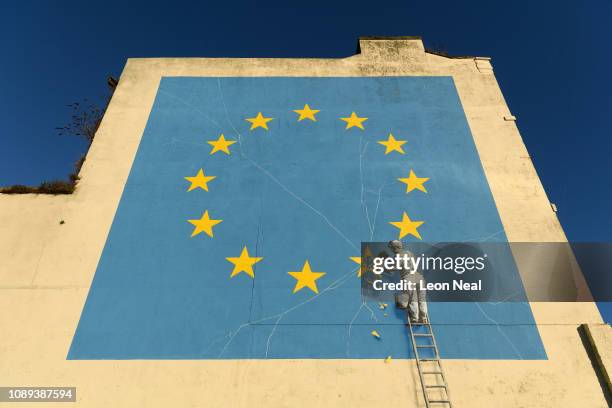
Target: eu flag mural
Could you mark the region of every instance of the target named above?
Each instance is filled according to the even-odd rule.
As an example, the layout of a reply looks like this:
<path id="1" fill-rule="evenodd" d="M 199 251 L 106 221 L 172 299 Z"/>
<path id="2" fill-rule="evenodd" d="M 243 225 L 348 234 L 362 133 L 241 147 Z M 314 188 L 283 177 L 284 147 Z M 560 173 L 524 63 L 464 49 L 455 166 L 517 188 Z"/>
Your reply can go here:
<path id="1" fill-rule="evenodd" d="M 412 358 L 403 312 L 363 299 L 360 293 L 360 245 L 362 241 L 503 242 L 507 240 L 451 77 L 291 78 L 237 78 L 171 77 L 162 79 L 67 358 L 72 359 L 199 359 Z M 540 359 L 546 356 L 528 303 L 431 303 L 430 313 L 442 358 Z"/>

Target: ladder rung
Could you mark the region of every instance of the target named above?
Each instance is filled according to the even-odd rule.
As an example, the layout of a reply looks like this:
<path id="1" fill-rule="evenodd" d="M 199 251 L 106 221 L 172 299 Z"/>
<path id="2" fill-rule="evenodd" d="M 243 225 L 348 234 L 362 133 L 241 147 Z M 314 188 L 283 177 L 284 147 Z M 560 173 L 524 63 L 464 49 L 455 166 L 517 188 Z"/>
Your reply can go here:
<path id="1" fill-rule="evenodd" d="M 409 331 L 420 377 L 421 384 L 427 407 L 431 404 L 444 404 L 451 408 L 452 406 L 449 396 L 449 391 L 445 376 L 443 371 L 439 354 L 432 328 L 428 322 L 424 323 L 416 323 L 409 322 Z M 426 385 L 424 375 L 440 375 L 443 385 L 436 384 Z M 447 399 L 429 399 L 428 391 L 433 393 L 432 389 L 444 390 Z M 419 349 L 430 349 L 433 355 L 426 358 L 419 357 Z M 424 372 L 421 364 L 427 362 L 438 362 L 438 367 L 428 367 L 430 370 Z M 416 337 L 423 338 L 430 338 L 429 342 L 433 344 L 417 344 Z M 415 333 L 415 326 L 424 326 L 429 328 L 420 333 Z M 444 398 L 444 394 L 437 393 L 436 397 L 440 398 Z"/>

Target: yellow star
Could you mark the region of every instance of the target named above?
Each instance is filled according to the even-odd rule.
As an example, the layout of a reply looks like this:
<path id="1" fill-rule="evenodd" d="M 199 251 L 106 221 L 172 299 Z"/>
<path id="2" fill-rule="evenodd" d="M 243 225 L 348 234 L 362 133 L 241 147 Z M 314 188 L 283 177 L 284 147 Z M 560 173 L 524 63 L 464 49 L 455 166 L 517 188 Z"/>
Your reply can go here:
<path id="1" fill-rule="evenodd" d="M 384 141 L 385 140 L 378 141 L 378 143 L 385 146 L 386 148 L 385 155 L 386 155 L 393 151 L 396 151 L 402 154 L 404 154 L 405 153 L 401 146 L 406 143 L 406 141 L 398 140 L 396 140 L 392 134 L 389 134 L 388 140 Z"/>
<path id="2" fill-rule="evenodd" d="M 204 232 L 211 237 L 213 237 L 212 227 L 222 222 L 224 220 L 218 220 L 210 219 L 208 212 L 208 210 L 206 210 L 203 215 L 201 219 L 191 220 L 187 221 L 195 226 L 191 236 L 192 237 Z"/>
<path id="3" fill-rule="evenodd" d="M 424 183 L 430 179 L 428 178 L 421 178 L 417 177 L 413 170 L 411 168 L 408 178 L 398 178 L 398 180 L 407 185 L 406 189 L 406 193 L 417 189 L 423 192 L 427 193 Z"/>
<path id="4" fill-rule="evenodd" d="M 314 110 L 310 108 L 308 104 L 305 104 L 303 109 L 299 110 L 293 110 L 294 112 L 299 114 L 298 122 L 303 120 L 305 119 L 309 119 L 315 122 L 316 122 L 315 114 L 321 111 L 319 110 Z"/>
<path id="5" fill-rule="evenodd" d="M 207 141 L 207 143 L 213 146 L 213 148 L 210 153 L 210 155 L 214 155 L 213 154 L 218 151 L 221 151 L 227 154 L 231 154 L 228 147 L 233 144 L 237 142 L 233 140 L 226 140 L 223 134 L 221 134 L 219 138 L 215 141 Z"/>
<path id="6" fill-rule="evenodd" d="M 313 272 L 310 267 L 308 260 L 306 260 L 304 265 L 302 271 L 296 272 L 289 272 L 287 273 L 297 280 L 293 293 L 297 292 L 303 288 L 306 287 L 310 288 L 313 292 L 318 294 L 318 289 L 316 284 L 316 280 L 320 278 L 326 274 L 323 272 Z"/>
<path id="7" fill-rule="evenodd" d="M 399 236 L 399 240 L 409 234 L 414 236 L 419 239 L 422 240 L 417 228 L 424 224 L 424 221 L 412 221 L 406 213 L 407 212 L 403 212 L 403 216 L 401 221 L 389 222 L 392 225 L 400 229 Z"/>
<path id="8" fill-rule="evenodd" d="M 365 265 L 362 265 L 362 258 L 360 257 L 350 257 L 351 260 L 356 263 L 360 265 L 360 267 L 358 270 L 357 276 L 360 277 L 361 277 L 362 273 L 365 268 Z"/>
<path id="9" fill-rule="evenodd" d="M 361 277 L 364 270 L 366 270 L 367 266 L 366 264 L 362 264 L 362 257 L 349 257 L 352 261 L 360 265 L 357 276 Z M 364 254 L 366 258 L 366 259 L 372 256 L 372 254 L 371 249 L 367 245 L 364 250 Z"/>
<path id="10" fill-rule="evenodd" d="M 246 118 L 245 120 L 252 123 L 251 124 L 250 130 L 253 130 L 259 127 L 261 127 L 267 130 L 268 130 L 268 128 L 267 123 L 272 120 L 274 119 L 272 118 L 267 118 L 263 116 L 261 112 L 258 112 L 257 116 L 253 118 Z"/>
<path id="11" fill-rule="evenodd" d="M 245 245 L 239 257 L 227 257 L 226 260 L 234 264 L 234 268 L 230 276 L 233 277 L 239 273 L 244 272 L 252 278 L 254 277 L 253 265 L 262 260 L 262 257 L 250 257 L 246 246 Z"/>
<path id="12" fill-rule="evenodd" d="M 347 124 L 345 130 L 353 127 L 357 127 L 363 130 L 364 130 L 363 123 L 364 121 L 368 120 L 368 118 L 362 117 L 358 117 L 355 112 L 352 112 L 350 117 L 346 118 L 340 118 L 340 120 L 344 120 Z"/>
<path id="13" fill-rule="evenodd" d="M 185 177 L 185 179 L 191 182 L 188 192 L 193 190 L 199 187 L 206 191 L 210 191 L 208 189 L 207 183 L 212 180 L 216 178 L 216 176 L 205 176 L 203 169 L 200 169 L 196 176 L 190 177 Z"/>

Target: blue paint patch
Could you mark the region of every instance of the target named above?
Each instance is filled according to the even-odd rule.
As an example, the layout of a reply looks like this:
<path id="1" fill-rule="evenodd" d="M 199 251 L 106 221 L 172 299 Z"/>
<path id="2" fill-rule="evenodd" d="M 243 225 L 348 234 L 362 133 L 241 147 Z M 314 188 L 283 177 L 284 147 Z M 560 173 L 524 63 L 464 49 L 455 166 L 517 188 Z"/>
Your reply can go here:
<path id="1" fill-rule="evenodd" d="M 398 230 L 390 224 L 406 211 L 412 219 L 426 221 L 419 230 L 425 242 L 502 241 L 506 238 L 453 82 L 449 77 L 389 77 L 381 78 L 163 78 L 69 352 L 68 359 L 226 359 L 299 358 L 412 358 L 403 315 L 392 308 L 381 310 L 376 303 L 362 302 L 355 264 L 348 257 L 359 255 L 361 241 L 386 241 L 397 237 Z M 482 359 L 540 359 L 547 358 L 528 303 L 438 303 L 430 305 L 430 314 L 443 358 Z M 318 296 L 306 288 L 293 295 L 295 280 L 287 271 L 300 271 L 307 258 L 313 270 L 327 272 L 318 282 Z M 233 266 L 225 258 L 238 256 L 245 245 L 252 256 L 265 258 L 255 266 L 255 280 L 243 273 L 229 279 Z M 190 238 L 193 227 L 186 220 L 200 218 L 204 210 L 224 222 L 214 227 L 214 239 L 203 234 Z M 421 177 L 429 177 L 427 195 L 416 190 L 407 195 L 397 177 L 407 177 L 411 168 Z M 188 193 L 186 176 L 194 176 L 200 168 L 217 178 L 209 183 L 209 193 L 200 189 Z M 392 151 L 388 156 L 377 142 L 390 134 L 405 141 L 405 156 Z M 227 139 L 240 141 L 230 147 L 232 154 L 210 154 L 209 140 L 216 140 L 222 132 Z M 345 130 L 345 122 L 338 120 L 354 112 L 367 118 L 364 131 L 354 128 Z M 246 119 L 260 112 L 273 119 L 265 129 L 250 130 Z M 318 110 L 317 121 L 298 121 L 294 111 L 307 104 Z M 383 336 L 378 340 L 370 335 L 375 329 Z"/>

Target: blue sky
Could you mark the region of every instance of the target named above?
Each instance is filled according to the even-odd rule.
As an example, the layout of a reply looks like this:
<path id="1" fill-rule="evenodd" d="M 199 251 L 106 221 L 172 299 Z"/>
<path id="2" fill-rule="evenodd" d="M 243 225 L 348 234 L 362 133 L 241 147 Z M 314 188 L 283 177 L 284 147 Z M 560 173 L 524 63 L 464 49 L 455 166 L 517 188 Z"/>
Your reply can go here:
<path id="1" fill-rule="evenodd" d="M 4 1 L 0 6 L 1 87 L 0 98 L 0 184 L 36 184 L 44 180 L 65 178 L 85 148 L 84 143 L 69 137 L 56 136 L 54 128 L 68 123 L 70 114 L 65 105 L 86 98 L 100 102 L 106 94 L 106 75 L 118 77 L 127 57 L 199 56 L 252 57 L 340 57 L 353 55 L 359 35 L 421 35 L 428 46 L 442 48 L 454 55 L 492 56 L 497 77 L 551 201 L 557 204 L 561 221 L 569 238 L 575 241 L 612 241 L 612 192 L 608 178 L 612 173 L 612 79 L 612 57 L 608 40 L 612 37 L 612 3 L 602 0 L 585 3 L 564 1 L 518 1 L 507 3 L 486 1 L 440 2 L 391 1 L 375 3 L 362 1 L 342 2 L 321 1 L 299 2 L 157 2 L 152 0 L 145 2 L 63 2 L 61 6 L 50 2 Z M 602 308 L 608 321 L 612 320 L 612 307 Z"/>

